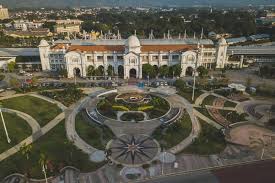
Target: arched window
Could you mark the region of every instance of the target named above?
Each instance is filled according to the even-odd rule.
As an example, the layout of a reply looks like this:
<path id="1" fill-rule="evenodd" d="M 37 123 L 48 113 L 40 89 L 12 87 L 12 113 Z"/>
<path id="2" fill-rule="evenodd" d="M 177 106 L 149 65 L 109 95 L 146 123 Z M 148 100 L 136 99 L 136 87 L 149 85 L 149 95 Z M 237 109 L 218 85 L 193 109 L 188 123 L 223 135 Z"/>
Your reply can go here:
<path id="1" fill-rule="evenodd" d="M 187 62 L 194 62 L 195 58 L 194 56 L 190 54 L 190 55 L 187 56 Z"/>

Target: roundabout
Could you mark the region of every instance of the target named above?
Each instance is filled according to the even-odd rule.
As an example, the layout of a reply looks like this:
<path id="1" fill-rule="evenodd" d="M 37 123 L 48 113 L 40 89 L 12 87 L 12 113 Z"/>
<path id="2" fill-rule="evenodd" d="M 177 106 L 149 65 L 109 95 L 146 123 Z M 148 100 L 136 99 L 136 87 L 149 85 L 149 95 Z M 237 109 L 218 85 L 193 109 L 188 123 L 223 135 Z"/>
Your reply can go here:
<path id="1" fill-rule="evenodd" d="M 193 141 L 191 139 L 198 135 L 199 129 L 196 119 L 192 114 L 191 106 L 187 106 L 184 99 L 174 93 L 170 94 L 165 94 L 153 92 L 149 90 L 136 90 L 132 88 L 128 89 L 124 87 L 113 90 L 103 90 L 93 93 L 81 101 L 77 105 L 69 116 L 66 122 L 67 136 L 73 140 L 75 145 L 90 155 L 90 160 L 94 161 L 103 160 L 102 151 L 105 151 L 105 157 L 110 161 L 118 165 L 122 165 L 126 167 L 139 167 L 146 164 L 150 164 L 154 160 L 158 160 L 162 146 L 158 141 L 162 139 L 155 139 L 153 133 L 158 129 L 166 129 L 170 125 L 175 126 L 174 123 L 181 126 L 184 123 L 190 123 L 191 127 L 183 125 L 180 129 L 188 128 L 182 131 L 183 135 L 178 136 L 177 143 L 171 143 L 174 145 L 168 151 L 175 153 L 180 151 Z M 97 149 L 91 144 L 86 143 L 90 141 L 89 136 L 83 136 L 77 132 L 74 126 L 76 122 L 75 118 L 79 111 L 85 111 L 86 115 L 85 119 L 82 123 L 87 123 L 87 125 L 98 126 L 94 128 L 109 129 L 113 132 L 114 136 L 108 143 L 100 145 L 107 147 L 104 149 Z M 191 134 L 191 128 L 195 128 Z M 177 133 L 182 133 L 179 129 Z M 170 130 L 166 132 L 171 133 Z"/>
<path id="2" fill-rule="evenodd" d="M 152 138 L 148 136 L 144 135 L 123 135 L 111 141 L 110 141 L 107 146 L 107 150 L 109 159 L 118 164 L 121 164 L 125 166 L 141 166 L 141 165 L 150 163 L 157 155 L 160 151 L 160 148 L 158 142 Z"/>

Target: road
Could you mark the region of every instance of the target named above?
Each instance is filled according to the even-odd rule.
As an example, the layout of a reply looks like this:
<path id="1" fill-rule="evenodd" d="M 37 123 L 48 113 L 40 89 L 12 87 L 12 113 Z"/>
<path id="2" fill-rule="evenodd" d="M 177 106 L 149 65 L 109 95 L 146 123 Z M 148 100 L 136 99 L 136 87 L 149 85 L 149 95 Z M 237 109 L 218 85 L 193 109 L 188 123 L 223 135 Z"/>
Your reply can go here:
<path id="1" fill-rule="evenodd" d="M 214 169 L 211 171 L 205 170 L 192 173 L 188 173 L 176 175 L 161 177 L 143 181 L 139 181 L 138 183 L 275 183 L 275 172 L 274 174 L 275 167 L 275 160 L 266 160 L 264 161 L 253 162 L 247 164 L 237 165 L 229 167 Z"/>
<path id="2" fill-rule="evenodd" d="M 219 183 L 217 179 L 211 172 L 207 171 L 203 172 L 201 172 L 197 173 L 180 175 L 168 177 L 165 177 L 157 179 L 153 179 L 148 181 L 140 182 L 141 183 Z"/>

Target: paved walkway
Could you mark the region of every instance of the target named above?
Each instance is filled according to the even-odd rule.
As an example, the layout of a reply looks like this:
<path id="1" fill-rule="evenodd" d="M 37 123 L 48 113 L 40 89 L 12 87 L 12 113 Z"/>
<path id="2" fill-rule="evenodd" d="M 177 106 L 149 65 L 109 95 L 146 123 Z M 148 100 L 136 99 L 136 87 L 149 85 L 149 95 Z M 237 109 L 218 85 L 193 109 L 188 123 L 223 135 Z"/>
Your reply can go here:
<path id="1" fill-rule="evenodd" d="M 205 116 L 196 110 L 194 108 L 194 115 L 198 117 L 204 121 L 218 129 L 224 128 L 221 126 L 221 125 Z"/>
<path id="2" fill-rule="evenodd" d="M 192 140 L 195 139 L 199 135 L 201 128 L 200 124 L 196 117 L 195 117 L 192 104 L 190 104 L 187 100 L 182 97 L 181 97 L 178 95 L 173 95 L 173 99 L 172 97 L 169 98 L 171 103 L 179 103 L 185 106 L 186 110 L 190 117 L 192 122 L 192 131 L 190 135 L 177 145 L 170 149 L 169 150 L 170 153 L 176 154 L 180 152 L 194 141 Z"/>
<path id="3" fill-rule="evenodd" d="M 202 105 L 203 100 L 208 96 L 211 94 L 207 92 L 202 94 L 198 97 L 197 98 L 195 102 L 195 105 L 199 106 Z"/>
<path id="4" fill-rule="evenodd" d="M 18 115 L 20 117 L 26 121 L 32 129 L 32 133 L 34 133 L 40 130 L 40 128 L 41 128 L 39 124 L 34 118 L 27 114 L 20 111 L 14 110 L 15 109 L 2 108 L 1 110 L 4 112 Z"/>
<path id="5" fill-rule="evenodd" d="M 41 130 L 30 136 L 18 144 L 4 152 L 0 154 L 0 161 L 1 161 L 18 152 L 19 150 L 20 152 L 20 147 L 25 144 L 27 145 L 31 144 L 44 135 L 48 132 L 63 120 L 65 116 L 63 111 L 63 113 L 60 114 L 46 125 L 42 128 L 41 129 Z"/>
<path id="6" fill-rule="evenodd" d="M 96 96 L 100 93 L 107 90 L 102 89 L 104 90 L 100 89 L 102 90 L 98 90 L 86 97 L 81 100 L 66 110 L 66 128 L 67 138 L 71 141 L 75 143 L 73 144 L 84 152 L 90 155 L 97 151 L 99 150 L 86 143 L 77 133 L 75 127 L 75 119 L 77 114 L 84 105 L 89 101 L 91 97 L 95 97 Z"/>
<path id="7" fill-rule="evenodd" d="M 3 112 L 15 113 L 20 117 L 24 119 L 30 125 L 32 129 L 32 135 L 28 137 L 24 140 L 20 142 L 20 143 L 0 154 L 0 161 L 1 161 L 18 152 L 19 151 L 21 146 L 26 144 L 27 145 L 31 144 L 51 130 L 65 118 L 65 113 L 63 112 L 61 113 L 48 123 L 42 128 L 40 126 L 36 120 L 29 115 L 20 111 L 15 110 L 11 109 L 3 108 Z M 1 100 L 17 97 L 29 95 L 35 97 L 45 100 L 52 103 L 56 103 L 63 111 L 66 107 L 64 105 L 59 102 L 37 94 L 35 93 L 29 93 L 27 94 L 18 94 L 2 97 L 0 99 Z"/>

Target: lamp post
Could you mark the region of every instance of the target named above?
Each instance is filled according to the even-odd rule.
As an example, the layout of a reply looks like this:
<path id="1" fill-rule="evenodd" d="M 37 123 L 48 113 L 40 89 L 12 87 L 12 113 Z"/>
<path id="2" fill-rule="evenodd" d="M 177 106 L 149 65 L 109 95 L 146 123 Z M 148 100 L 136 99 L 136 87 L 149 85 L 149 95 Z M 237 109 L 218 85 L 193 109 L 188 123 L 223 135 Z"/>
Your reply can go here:
<path id="1" fill-rule="evenodd" d="M 195 86 L 196 78 L 197 66 L 199 57 L 200 49 L 200 44 L 199 42 L 197 48 L 196 53 L 196 57 L 195 68 L 193 72 L 193 88 L 192 97 L 192 101 L 194 101 L 195 93 Z"/>
<path id="2" fill-rule="evenodd" d="M 0 113 L 2 121 L 6 136 L 8 144 L 9 143 L 11 142 L 11 138 L 10 140 L 8 133 L 4 119 L 2 112 L 2 106 L 0 103 Z"/>
<path id="3" fill-rule="evenodd" d="M 46 171 L 47 168 L 43 162 L 42 167 L 42 171 L 44 175 L 45 179 L 45 182 L 48 183 Z"/>

